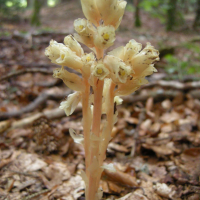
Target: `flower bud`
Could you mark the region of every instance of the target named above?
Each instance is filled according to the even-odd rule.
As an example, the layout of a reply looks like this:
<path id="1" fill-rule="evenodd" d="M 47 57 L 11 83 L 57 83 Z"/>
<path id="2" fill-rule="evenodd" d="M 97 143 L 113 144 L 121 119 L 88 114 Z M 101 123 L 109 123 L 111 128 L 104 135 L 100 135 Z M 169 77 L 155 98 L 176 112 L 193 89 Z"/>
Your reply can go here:
<path id="1" fill-rule="evenodd" d="M 68 47 L 74 52 L 75 52 L 77 56 L 81 57 L 84 53 L 84 52 L 81 46 L 77 41 L 72 35 L 69 35 L 65 37 L 64 40 L 64 44 Z"/>
<path id="2" fill-rule="evenodd" d="M 99 62 L 94 62 L 91 68 L 92 72 L 91 74 L 95 76 L 99 79 L 102 80 L 107 76 L 109 75 L 109 71 L 105 66 L 102 61 L 97 61 Z"/>
<path id="3" fill-rule="evenodd" d="M 96 4 L 96 0 L 81 0 L 82 9 L 84 14 L 86 18 L 92 22 L 95 26 L 98 26 L 99 24 L 99 22 L 101 18 L 98 11 Z"/>
<path id="4" fill-rule="evenodd" d="M 68 95 L 67 100 L 62 102 L 61 103 L 59 108 L 64 110 L 66 115 L 68 116 L 72 114 L 76 108 L 78 104 L 81 100 L 82 97 L 81 92 L 75 92 L 75 93 Z"/>
<path id="5" fill-rule="evenodd" d="M 73 73 L 71 73 L 66 70 L 62 67 L 63 68 L 58 68 L 53 71 L 53 77 L 62 79 L 65 84 L 71 89 L 77 91 L 83 91 L 84 89 L 84 85 L 82 79 L 83 78 L 81 78 L 77 75 Z"/>
<path id="6" fill-rule="evenodd" d="M 105 49 L 113 45 L 113 44 L 115 40 L 115 28 L 113 26 L 109 25 L 110 26 L 98 26 L 97 29 L 97 33 L 94 37 L 94 42 L 95 46 L 99 48 L 100 49 Z"/>
<path id="7" fill-rule="evenodd" d="M 110 71 L 110 77 L 112 78 L 113 82 L 117 84 L 121 82 L 121 83 L 125 83 L 127 81 L 127 77 L 131 75 L 133 72 L 130 66 L 127 66 L 123 61 L 116 57 L 109 55 L 104 58 L 104 63 Z"/>
<path id="8" fill-rule="evenodd" d="M 101 17 L 104 22 L 104 25 L 111 25 L 115 27 L 115 29 L 117 29 L 122 19 L 127 2 L 123 0 L 96 0 L 97 7 L 99 11 Z"/>

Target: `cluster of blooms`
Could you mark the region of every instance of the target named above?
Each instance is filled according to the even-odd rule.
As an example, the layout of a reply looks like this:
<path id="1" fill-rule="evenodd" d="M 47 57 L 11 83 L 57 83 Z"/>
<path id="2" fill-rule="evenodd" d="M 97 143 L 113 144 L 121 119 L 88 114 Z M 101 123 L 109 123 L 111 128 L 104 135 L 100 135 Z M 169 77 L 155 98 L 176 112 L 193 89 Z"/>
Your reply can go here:
<path id="1" fill-rule="evenodd" d="M 62 79 L 67 86 L 76 92 L 68 96 L 67 100 L 61 103 L 60 108 L 64 110 L 67 116 L 72 114 L 78 104 L 82 99 L 87 87 L 86 82 L 95 89 L 95 78 L 104 82 L 102 94 L 102 107 L 100 115 L 106 112 L 108 104 L 106 100 L 109 92 L 109 88 L 113 82 L 114 86 L 114 102 L 118 105 L 123 101 L 117 96 L 127 95 L 132 93 L 138 89 L 142 85 L 148 83 L 145 77 L 155 72 L 154 63 L 159 60 L 159 53 L 149 42 L 143 50 L 141 44 L 132 39 L 124 46 L 119 47 L 113 50 L 104 56 L 102 52 L 109 47 L 112 46 L 115 40 L 115 32 L 119 25 L 122 19 L 127 1 L 121 0 L 81 0 L 83 12 L 87 19 L 78 19 L 74 21 L 74 27 L 77 33 L 65 37 L 64 44 L 51 40 L 49 47 L 46 48 L 45 55 L 48 56 L 52 63 L 60 65 L 61 67 L 54 70 L 53 77 Z M 106 124 L 102 132 L 102 137 L 106 137 L 108 141 L 104 144 L 100 141 L 100 149 L 104 148 L 104 152 L 100 154 L 103 163 L 106 146 L 111 137 L 106 136 L 103 132 L 107 133 L 109 129 L 106 130 Z M 71 129 L 70 133 L 76 142 L 84 144 L 84 140 L 82 136 L 77 136 Z M 93 52 L 85 54 L 79 42 L 83 43 L 90 48 Z M 91 93 L 89 99 L 91 117 L 93 112 L 94 97 Z M 77 74 L 68 72 L 63 66 L 66 66 L 81 73 L 82 77 L 78 76 Z M 116 116 L 117 112 L 115 112 L 113 116 L 112 125 L 116 122 Z M 94 163 L 98 160 L 94 155 Z M 102 139 L 99 136 L 95 141 Z"/>

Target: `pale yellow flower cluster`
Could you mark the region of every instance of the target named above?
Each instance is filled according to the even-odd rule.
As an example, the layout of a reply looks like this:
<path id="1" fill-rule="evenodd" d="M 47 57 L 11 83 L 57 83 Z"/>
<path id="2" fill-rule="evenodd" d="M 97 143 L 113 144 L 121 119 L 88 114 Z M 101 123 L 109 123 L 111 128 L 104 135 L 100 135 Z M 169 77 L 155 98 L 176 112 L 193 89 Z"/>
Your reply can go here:
<path id="1" fill-rule="evenodd" d="M 91 174 L 98 174 L 96 181 L 100 180 L 100 175 L 103 169 L 102 164 L 105 158 L 105 154 L 108 143 L 111 138 L 112 127 L 117 120 L 117 112 L 114 108 L 114 104 L 118 105 L 122 103 L 122 99 L 118 96 L 128 95 L 134 92 L 142 85 L 148 83 L 145 77 L 155 72 L 154 63 L 159 60 L 159 53 L 149 42 L 143 50 L 141 44 L 132 39 L 124 46 L 119 47 L 113 50 L 106 55 L 103 54 L 104 50 L 113 45 L 115 40 L 115 32 L 121 22 L 124 12 L 126 4 L 126 0 L 81 0 L 82 8 L 86 19 L 76 19 L 74 22 L 74 28 L 76 32 L 74 36 L 70 35 L 64 38 L 64 44 L 51 40 L 49 47 L 46 48 L 45 53 L 53 63 L 60 65 L 61 67 L 54 70 L 53 77 L 62 79 L 67 86 L 76 92 L 68 96 L 67 100 L 61 103 L 60 108 L 64 110 L 67 116 L 71 115 L 77 106 L 82 100 L 83 108 L 83 116 L 86 120 L 83 119 L 84 133 L 84 138 L 80 135 L 76 135 L 73 130 L 69 131 L 75 142 L 83 144 L 86 152 L 86 167 L 90 167 L 87 171 L 87 175 L 82 174 L 86 183 L 89 181 L 91 183 L 86 184 L 89 188 L 94 187 L 96 191 L 96 195 L 95 199 L 99 199 L 103 191 L 97 191 L 98 185 L 93 185 L 92 181 Z M 84 53 L 79 41 L 94 51 L 90 53 Z M 83 75 L 79 76 L 64 69 L 65 65 Z M 106 114 L 106 121 L 101 120 L 101 114 Z M 94 94 L 90 94 L 90 87 L 92 87 Z M 86 196 L 90 196 L 90 192 L 88 192 L 86 187 Z M 86 200 L 94 200 L 94 195 L 89 198 Z M 105 168 L 112 169 L 111 165 Z M 99 117 L 96 117 L 98 113 Z"/>
<path id="2" fill-rule="evenodd" d="M 134 40 L 130 40 L 125 46 L 118 47 L 110 52 L 105 56 L 99 59 L 96 58 L 95 54 L 97 54 L 98 49 L 105 49 L 113 45 L 115 38 L 115 31 L 121 21 L 124 11 L 127 2 L 123 0 L 81 0 L 83 11 L 87 19 L 78 19 L 74 21 L 74 27 L 77 33 L 65 37 L 64 44 L 51 40 L 48 48 L 46 48 L 45 55 L 54 63 L 63 67 L 54 70 L 54 77 L 62 79 L 67 86 L 71 89 L 80 92 L 68 97 L 67 101 L 61 103 L 60 108 L 64 109 L 67 115 L 70 115 L 81 100 L 81 92 L 85 91 L 83 79 L 74 73 L 71 73 L 64 69 L 64 65 L 81 73 L 84 78 L 88 79 L 91 86 L 93 86 L 92 77 L 97 77 L 99 80 L 110 79 L 117 85 L 117 89 L 115 91 L 115 96 L 126 95 L 130 94 L 137 90 L 142 85 L 148 83 L 145 77 L 155 72 L 154 63 L 159 60 L 159 53 L 149 42 L 142 51 L 142 45 Z M 95 52 L 85 53 L 84 52 L 79 42 L 83 43 Z"/>

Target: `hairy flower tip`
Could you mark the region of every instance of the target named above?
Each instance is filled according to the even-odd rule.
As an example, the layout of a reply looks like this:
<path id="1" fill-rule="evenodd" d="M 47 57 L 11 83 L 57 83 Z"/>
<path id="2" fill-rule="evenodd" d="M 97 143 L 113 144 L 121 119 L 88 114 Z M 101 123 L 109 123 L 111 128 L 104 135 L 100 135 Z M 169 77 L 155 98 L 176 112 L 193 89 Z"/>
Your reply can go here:
<path id="1" fill-rule="evenodd" d="M 88 54 L 85 54 L 81 57 L 83 64 L 82 72 L 83 76 L 86 76 L 84 77 L 89 78 L 90 74 L 90 69 L 93 63 L 96 59 L 96 58 L 93 52 L 92 52 Z"/>
<path id="2" fill-rule="evenodd" d="M 84 90 L 84 86 L 82 78 L 81 78 L 77 75 L 73 73 L 71 73 L 64 69 L 64 67 L 60 68 L 58 68 L 53 71 L 53 76 L 54 78 L 58 78 L 62 79 L 65 84 L 71 89 L 77 91 L 82 91 Z"/>
<path id="3" fill-rule="evenodd" d="M 91 68 L 92 72 L 92 75 L 96 76 L 98 79 L 102 80 L 108 76 L 109 75 L 109 71 L 103 63 L 102 61 L 97 61 L 99 62 L 94 62 Z"/>
<path id="4" fill-rule="evenodd" d="M 129 41 L 124 48 L 124 56 L 123 60 L 126 61 L 127 61 L 131 60 L 133 56 L 137 55 L 141 50 L 142 48 L 142 44 L 141 44 L 137 42 L 133 39 Z"/>
<path id="5" fill-rule="evenodd" d="M 51 39 L 49 47 L 47 47 L 45 51 L 45 55 L 49 57 L 51 60 L 51 62 L 62 66 L 68 66 L 68 67 L 73 69 L 79 71 L 82 69 L 83 64 L 80 57 L 77 56 L 75 52 L 74 52 L 68 47 L 63 44 L 57 42 Z"/>
<path id="6" fill-rule="evenodd" d="M 110 76 L 114 83 L 118 84 L 119 83 L 126 83 L 127 79 L 133 72 L 133 71 L 130 66 L 128 66 L 120 59 L 114 56 L 108 55 L 104 58 L 104 63 L 107 67 L 111 73 L 110 72 Z"/>
<path id="7" fill-rule="evenodd" d="M 144 77 L 136 79 L 133 79 L 132 77 L 130 78 L 129 79 L 125 84 L 118 84 L 118 87 L 116 91 L 115 92 L 115 96 L 123 96 L 128 95 L 136 91 L 137 90 L 143 85 L 147 84 L 148 82 Z"/>
<path id="8" fill-rule="evenodd" d="M 70 128 L 69 131 L 69 132 L 75 143 L 78 143 L 84 145 L 84 139 L 83 135 L 77 134 L 76 133 L 74 130 Z"/>
<path id="9" fill-rule="evenodd" d="M 113 45 L 113 44 L 115 40 L 115 29 L 114 27 L 110 25 L 109 26 L 105 26 L 101 25 L 103 26 L 98 26 L 97 29 L 97 33 L 94 37 L 94 42 L 95 46 L 101 49 L 105 49 Z"/>
<path id="10" fill-rule="evenodd" d="M 84 14 L 86 18 L 92 22 L 95 26 L 98 26 L 99 24 L 99 22 L 101 18 L 97 8 L 96 3 L 98 1 L 94 0 L 81 0 L 82 9 Z"/>
<path id="11" fill-rule="evenodd" d="M 50 44 L 45 50 L 45 54 L 51 61 L 53 63 L 57 64 L 56 60 L 60 57 L 60 51 L 63 51 L 64 52 L 68 50 L 68 49 L 65 45 L 61 43 L 57 43 L 56 41 L 52 40 L 51 39 Z"/>
<path id="12" fill-rule="evenodd" d="M 134 56 L 138 54 L 142 48 L 142 45 L 134 40 L 133 39 L 128 42 L 130 43 L 127 43 L 125 47 L 121 46 L 117 48 L 116 48 L 110 52 L 109 51 L 108 55 L 112 55 L 121 59 L 126 63 L 128 64 L 129 62 L 132 58 Z"/>
<path id="13" fill-rule="evenodd" d="M 113 163 L 109 163 L 111 164 L 104 164 L 102 167 L 102 168 L 110 171 L 111 172 L 116 172 L 116 168 L 114 167 Z"/>
<path id="14" fill-rule="evenodd" d="M 74 111 L 76 108 L 78 104 L 81 100 L 82 96 L 81 92 L 75 92 L 75 93 L 68 95 L 68 97 L 66 101 L 61 102 L 61 103 L 59 108 L 64 110 L 67 116 L 71 115 Z"/>
<path id="15" fill-rule="evenodd" d="M 64 44 L 68 47 L 74 52 L 75 52 L 77 56 L 81 57 L 84 53 L 84 52 L 81 46 L 77 41 L 72 35 L 69 35 L 65 37 L 64 40 Z"/>
<path id="16" fill-rule="evenodd" d="M 113 25 L 116 30 L 121 22 L 124 12 L 127 2 L 123 0 L 96 0 L 97 7 L 99 11 L 101 17 L 104 22 L 105 25 Z"/>
<path id="17" fill-rule="evenodd" d="M 75 20 L 74 23 L 74 27 L 76 31 L 79 35 L 84 36 L 90 37 L 93 36 L 93 35 L 96 31 L 95 27 L 93 26 L 91 22 L 85 19 L 79 18 Z"/>
<path id="18" fill-rule="evenodd" d="M 151 74 L 156 71 L 154 67 L 153 66 L 154 63 L 159 60 L 159 54 L 158 50 L 157 50 L 149 43 L 147 43 L 146 47 L 139 53 L 133 57 L 129 63 L 131 64 L 132 68 L 133 69 L 135 73 L 134 77 L 143 77 Z"/>

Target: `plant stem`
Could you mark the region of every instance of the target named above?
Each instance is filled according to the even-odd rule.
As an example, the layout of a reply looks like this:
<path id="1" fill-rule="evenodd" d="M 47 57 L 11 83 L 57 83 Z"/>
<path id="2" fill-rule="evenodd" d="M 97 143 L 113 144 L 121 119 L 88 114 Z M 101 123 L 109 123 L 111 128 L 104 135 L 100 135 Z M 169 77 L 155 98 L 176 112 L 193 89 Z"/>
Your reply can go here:
<path id="1" fill-rule="evenodd" d="M 103 134 L 104 140 L 103 145 L 102 143 L 101 150 L 100 159 L 101 165 L 103 164 L 103 160 L 105 159 L 106 150 L 109 142 L 111 138 L 111 133 L 113 128 L 113 124 L 114 108 L 114 94 L 115 84 L 112 82 L 111 81 L 109 88 L 107 96 L 106 107 L 106 114 L 107 122 L 104 128 Z"/>
<path id="2" fill-rule="evenodd" d="M 83 94 L 82 95 L 82 105 L 83 117 L 83 121 L 84 139 L 84 143 L 85 155 L 89 155 L 90 145 L 90 131 L 92 119 L 90 107 L 89 101 L 90 91 L 90 86 L 87 79 L 83 77 L 83 79 L 85 86 L 85 90 Z M 90 160 L 89 162 L 90 158 L 91 157 L 85 156 L 86 173 L 87 175 L 87 170 L 89 166 Z"/>
<path id="3" fill-rule="evenodd" d="M 86 187 L 86 200 L 95 200 L 96 198 L 96 193 L 98 192 L 98 188 L 101 175 L 101 166 L 99 160 L 99 155 L 100 135 L 101 118 L 102 110 L 102 96 L 103 92 L 104 80 L 99 80 L 98 78 L 94 77 L 93 78 L 94 84 L 93 88 L 94 94 L 94 101 L 93 118 L 92 131 L 91 135 L 89 139 L 90 143 L 89 145 L 90 147 L 89 154 L 86 154 L 86 158 L 88 156 L 89 158 L 88 169 L 86 169 L 86 173 L 88 178 L 89 184 L 88 182 L 88 187 Z M 103 50 L 99 49 L 96 48 L 97 55 L 96 55 L 98 59 L 102 58 L 103 56 Z"/>

